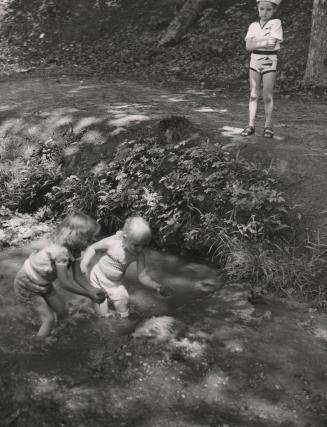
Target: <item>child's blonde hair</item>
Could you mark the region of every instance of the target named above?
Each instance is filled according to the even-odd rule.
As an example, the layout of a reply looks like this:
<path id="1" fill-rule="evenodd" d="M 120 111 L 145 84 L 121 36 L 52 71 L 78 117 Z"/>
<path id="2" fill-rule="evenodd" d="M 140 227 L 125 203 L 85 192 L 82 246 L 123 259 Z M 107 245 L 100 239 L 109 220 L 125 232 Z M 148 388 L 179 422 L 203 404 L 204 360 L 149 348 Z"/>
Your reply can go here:
<path id="1" fill-rule="evenodd" d="M 152 234 L 149 223 L 145 219 L 141 217 L 130 217 L 126 219 L 123 227 L 123 231 L 127 238 L 131 238 L 136 241 L 140 243 L 149 244 L 151 239 Z"/>
<path id="2" fill-rule="evenodd" d="M 86 248 L 90 243 L 93 237 L 99 232 L 100 226 L 94 219 L 87 215 L 81 212 L 76 212 L 67 216 L 58 226 L 54 234 L 54 240 L 59 244 L 65 246 L 74 251 L 80 251 Z"/>

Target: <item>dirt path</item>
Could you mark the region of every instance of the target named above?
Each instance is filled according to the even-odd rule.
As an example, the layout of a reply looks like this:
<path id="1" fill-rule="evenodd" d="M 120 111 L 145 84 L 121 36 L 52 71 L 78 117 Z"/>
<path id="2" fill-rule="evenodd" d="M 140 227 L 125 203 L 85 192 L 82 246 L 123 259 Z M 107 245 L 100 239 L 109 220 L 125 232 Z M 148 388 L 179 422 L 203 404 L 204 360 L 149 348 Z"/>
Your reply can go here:
<path id="1" fill-rule="evenodd" d="M 89 145 L 89 150 L 98 150 L 96 155 L 101 156 L 103 150 L 110 153 L 124 135 L 130 136 L 139 124 L 150 125 L 151 121 L 172 115 L 183 115 L 211 135 L 212 141 L 219 140 L 227 150 L 240 150 L 245 156 L 269 166 L 274 165 L 281 182 L 281 189 L 286 192 L 287 197 L 306 218 L 313 231 L 319 229 L 321 242 L 327 242 L 326 210 L 327 200 L 326 158 L 327 154 L 327 144 L 326 103 L 307 99 L 293 99 L 276 95 L 275 106 L 275 140 L 266 140 L 261 136 L 263 123 L 263 110 L 261 104 L 258 114 L 257 132 L 255 136 L 247 139 L 239 136 L 240 131 L 247 122 L 247 94 L 243 92 L 231 93 L 223 89 L 211 90 L 202 90 L 184 89 L 174 92 L 119 80 L 105 82 L 90 78 L 79 79 L 66 76 L 46 78 L 33 78 L 0 83 L 0 138 L 5 141 L 15 136 L 14 145 L 20 137 L 22 144 L 22 150 L 27 150 L 33 140 L 45 139 L 68 132 L 83 144 L 86 155 L 85 162 L 89 161 L 88 151 L 85 146 Z M 68 154 L 72 154 L 78 147 L 74 146 Z M 8 141 L 3 143 L 4 148 L 12 143 Z M 71 163 L 72 172 L 76 165 Z"/>
<path id="2" fill-rule="evenodd" d="M 15 303 L 12 288 L 13 276 L 29 252 L 42 243 L 36 242 L 25 248 L 9 250 L 0 256 L 0 310 L 0 426 L 28 426 L 185 427 L 321 427 L 327 424 L 327 362 L 327 316 L 314 311 L 305 305 L 268 298 L 253 305 L 248 301 L 249 291 L 242 285 L 225 283 L 210 267 L 166 254 L 161 262 L 156 252 L 149 253 L 154 277 L 174 287 L 175 298 L 163 299 L 140 287 L 135 281 L 135 272 L 131 269 L 127 278 L 132 304 L 139 317 L 124 324 L 95 318 L 86 299 L 68 298 L 72 322 L 59 333 L 52 346 L 43 351 L 30 350 L 29 338 L 37 326 L 29 313 Z M 115 135 L 133 130 L 136 125 L 173 114 L 184 115 L 221 141 L 229 149 L 239 149 L 247 155 L 267 163 L 274 158 L 285 189 L 297 204 L 302 202 L 316 224 L 323 224 L 322 207 L 326 199 L 325 157 L 327 152 L 326 127 L 323 123 L 326 107 L 321 105 L 277 99 L 276 126 L 276 140 L 266 141 L 259 135 L 244 142 L 237 134 L 246 121 L 247 107 L 246 97 L 211 91 L 174 93 L 119 81 L 100 83 L 91 79 L 81 81 L 63 77 L 59 79 L 33 79 L 0 83 L 0 134 L 5 147 L 19 139 L 26 145 L 35 138 L 45 138 L 70 129 L 85 144 L 116 144 Z"/>

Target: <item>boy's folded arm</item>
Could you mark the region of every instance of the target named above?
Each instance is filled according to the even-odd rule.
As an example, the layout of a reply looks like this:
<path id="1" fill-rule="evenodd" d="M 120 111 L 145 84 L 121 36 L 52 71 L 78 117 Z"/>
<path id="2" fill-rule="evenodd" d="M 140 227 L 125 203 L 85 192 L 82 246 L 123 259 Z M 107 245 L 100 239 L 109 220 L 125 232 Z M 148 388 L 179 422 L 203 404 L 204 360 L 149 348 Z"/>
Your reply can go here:
<path id="1" fill-rule="evenodd" d="M 251 51 L 258 48 L 263 48 L 267 47 L 268 39 L 267 37 L 258 38 L 252 37 L 246 39 L 246 49 L 249 51 Z"/>
<path id="2" fill-rule="evenodd" d="M 283 40 L 283 32 L 282 25 L 280 20 L 276 20 L 276 21 L 270 33 L 270 37 L 276 39 L 276 41 L 282 42 Z"/>

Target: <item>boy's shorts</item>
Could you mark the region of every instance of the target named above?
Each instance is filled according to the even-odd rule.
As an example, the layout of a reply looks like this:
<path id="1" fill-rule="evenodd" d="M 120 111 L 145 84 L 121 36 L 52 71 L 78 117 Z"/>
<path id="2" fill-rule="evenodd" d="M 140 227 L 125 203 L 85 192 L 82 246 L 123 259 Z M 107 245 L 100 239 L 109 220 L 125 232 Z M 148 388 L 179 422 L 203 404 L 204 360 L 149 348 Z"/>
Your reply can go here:
<path id="1" fill-rule="evenodd" d="M 113 281 L 107 278 L 107 277 L 96 265 L 92 270 L 90 276 L 90 283 L 93 287 L 104 290 L 112 302 L 116 302 L 124 300 L 129 299 L 129 295 L 125 287 L 121 281 Z"/>
<path id="2" fill-rule="evenodd" d="M 268 73 L 272 72 L 276 72 L 277 66 L 277 55 L 275 54 L 265 54 L 253 53 L 252 51 L 249 68 L 254 71 L 262 75 Z"/>

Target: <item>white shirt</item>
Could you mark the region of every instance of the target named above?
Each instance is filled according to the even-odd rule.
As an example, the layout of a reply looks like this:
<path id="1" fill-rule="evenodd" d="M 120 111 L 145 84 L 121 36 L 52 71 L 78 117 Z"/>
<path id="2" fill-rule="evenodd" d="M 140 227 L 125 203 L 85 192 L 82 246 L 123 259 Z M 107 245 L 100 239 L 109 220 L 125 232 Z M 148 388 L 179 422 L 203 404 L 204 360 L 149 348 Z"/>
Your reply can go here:
<path id="1" fill-rule="evenodd" d="M 245 40 L 253 38 L 273 38 L 277 39 L 276 47 L 272 50 L 280 50 L 280 44 L 283 40 L 283 33 L 281 21 L 278 19 L 273 19 L 268 21 L 267 21 L 263 27 L 261 27 L 259 21 L 254 22 L 249 25 L 248 31 L 246 35 Z M 267 50 L 266 48 L 260 48 L 256 50 Z"/>

